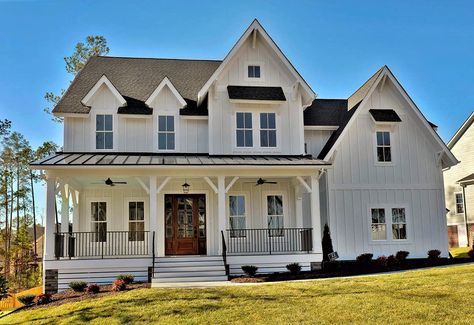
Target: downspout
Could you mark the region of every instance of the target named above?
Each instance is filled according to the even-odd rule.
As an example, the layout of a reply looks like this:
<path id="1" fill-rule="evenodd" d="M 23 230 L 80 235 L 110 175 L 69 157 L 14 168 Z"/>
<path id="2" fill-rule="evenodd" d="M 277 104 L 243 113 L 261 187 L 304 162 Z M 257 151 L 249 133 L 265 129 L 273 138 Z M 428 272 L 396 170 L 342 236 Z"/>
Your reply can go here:
<path id="1" fill-rule="evenodd" d="M 466 230 L 467 243 L 467 247 L 469 247 L 469 227 L 467 217 L 467 208 L 465 191 L 466 185 L 461 185 L 463 193 L 463 197 L 464 215 L 464 219 Z"/>

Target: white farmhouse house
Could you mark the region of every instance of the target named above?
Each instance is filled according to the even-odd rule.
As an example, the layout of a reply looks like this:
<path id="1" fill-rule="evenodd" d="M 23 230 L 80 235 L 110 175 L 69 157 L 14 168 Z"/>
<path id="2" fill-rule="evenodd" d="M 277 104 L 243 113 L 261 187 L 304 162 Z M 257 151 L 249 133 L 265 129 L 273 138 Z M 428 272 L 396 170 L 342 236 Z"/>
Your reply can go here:
<path id="1" fill-rule="evenodd" d="M 447 212 L 447 217 L 449 241 L 450 247 L 472 246 L 474 235 L 474 125 L 474 111 L 456 132 L 448 143 L 448 148 L 459 158 L 460 163 L 444 171 L 445 193 Z"/>
<path id="2" fill-rule="evenodd" d="M 92 57 L 74 80 L 54 111 L 55 116 L 64 117 L 64 151 L 32 164 L 32 168 L 44 170 L 47 176 L 46 235 L 44 263 L 46 291 L 62 290 L 71 280 L 83 279 L 89 282 L 106 283 L 121 273 L 132 273 L 140 280 L 151 279 L 152 283 L 226 280 L 228 275 L 239 274 L 243 264 L 257 265 L 260 272 L 283 271 L 288 263 L 299 262 L 306 271 L 322 262 L 321 229 L 326 222 L 331 230 L 334 248 L 342 259 L 353 259 L 360 254 L 389 255 L 401 250 L 409 251 L 411 257 L 425 257 L 428 249 L 440 249 L 446 257 L 448 250 L 442 170 L 458 162 L 388 68 L 384 66 L 347 99 L 316 99 L 316 94 L 285 56 L 256 19 L 222 61 L 105 57 Z M 60 193 L 63 199 L 55 214 L 55 196 Z M 74 212 L 69 219 L 69 202 Z"/>

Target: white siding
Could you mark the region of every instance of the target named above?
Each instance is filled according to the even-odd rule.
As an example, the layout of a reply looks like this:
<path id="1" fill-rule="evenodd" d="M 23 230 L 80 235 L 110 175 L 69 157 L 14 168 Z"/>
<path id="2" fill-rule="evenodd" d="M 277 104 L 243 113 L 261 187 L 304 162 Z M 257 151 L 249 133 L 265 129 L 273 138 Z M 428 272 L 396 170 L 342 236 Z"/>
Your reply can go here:
<path id="1" fill-rule="evenodd" d="M 311 154 L 315 157 L 317 157 L 326 143 L 329 138 L 334 131 L 326 130 L 304 130 L 304 138 L 306 146 L 307 154 Z"/>

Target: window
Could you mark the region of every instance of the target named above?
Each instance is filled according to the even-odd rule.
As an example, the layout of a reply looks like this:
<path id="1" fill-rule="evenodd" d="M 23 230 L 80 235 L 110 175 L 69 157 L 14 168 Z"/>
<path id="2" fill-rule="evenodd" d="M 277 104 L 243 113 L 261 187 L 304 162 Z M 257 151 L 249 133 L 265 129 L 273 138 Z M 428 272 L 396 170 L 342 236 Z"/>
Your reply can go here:
<path id="1" fill-rule="evenodd" d="M 464 201 L 463 194 L 461 193 L 455 193 L 455 203 L 456 207 L 455 208 L 456 214 L 464 214 Z"/>
<path id="2" fill-rule="evenodd" d="M 393 208 L 391 209 L 392 213 L 392 238 L 395 240 L 402 240 L 407 238 L 406 229 L 406 221 L 405 208 Z"/>
<path id="3" fill-rule="evenodd" d="M 113 119 L 112 115 L 96 115 L 96 149 L 113 149 Z"/>
<path id="4" fill-rule="evenodd" d="M 229 223 L 231 231 L 230 234 L 231 237 L 245 237 L 246 235 L 245 231 L 242 230 L 246 228 L 246 213 L 245 200 L 245 196 L 241 195 L 230 195 L 229 198 Z"/>
<path id="5" fill-rule="evenodd" d="M 174 116 L 158 116 L 158 150 L 175 150 L 175 135 Z"/>
<path id="6" fill-rule="evenodd" d="M 261 147 L 276 147 L 276 128 L 275 113 L 260 113 L 260 143 Z"/>
<path id="7" fill-rule="evenodd" d="M 145 229 L 144 218 L 144 201 L 132 201 L 128 203 L 129 207 L 129 233 L 128 235 L 129 241 L 144 241 L 144 233 Z"/>
<path id="8" fill-rule="evenodd" d="M 372 240 L 386 240 L 387 236 L 386 235 L 386 228 L 385 209 L 381 208 L 373 208 L 371 210 L 372 226 L 371 224 L 372 234 Z"/>
<path id="9" fill-rule="evenodd" d="M 248 68 L 248 78 L 260 78 L 261 76 L 260 66 L 256 65 L 249 65 Z"/>
<path id="10" fill-rule="evenodd" d="M 268 228 L 273 230 L 269 231 L 270 237 L 274 237 L 283 236 L 284 221 L 283 206 L 283 199 L 282 195 L 267 195 L 267 220 Z"/>
<path id="11" fill-rule="evenodd" d="M 252 113 L 248 112 L 236 112 L 236 137 L 237 147 L 251 147 L 253 146 Z"/>
<path id="12" fill-rule="evenodd" d="M 391 153 L 390 136 L 390 132 L 384 131 L 379 131 L 377 132 L 376 133 L 376 139 L 377 161 L 380 162 L 392 162 Z"/>
<path id="13" fill-rule="evenodd" d="M 107 206 L 106 202 L 91 202 L 91 221 L 92 223 L 91 228 L 93 233 L 91 238 L 92 242 L 107 242 Z"/>

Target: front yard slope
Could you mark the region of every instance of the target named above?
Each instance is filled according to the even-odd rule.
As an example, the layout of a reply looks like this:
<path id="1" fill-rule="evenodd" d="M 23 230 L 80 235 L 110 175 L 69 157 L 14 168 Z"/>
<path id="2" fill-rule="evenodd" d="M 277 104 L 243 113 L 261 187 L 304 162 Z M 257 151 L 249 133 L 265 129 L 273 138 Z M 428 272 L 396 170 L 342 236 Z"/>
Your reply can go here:
<path id="1" fill-rule="evenodd" d="M 39 323 L 104 323 L 106 319 L 108 324 L 123 323 L 214 323 L 243 324 L 266 323 L 369 323 L 474 323 L 474 301 L 471 297 L 474 286 L 474 264 L 461 266 L 456 266 L 384 275 L 316 281 L 277 283 L 248 286 L 235 286 L 201 289 L 141 289 L 110 296 L 56 306 L 20 311 L 0 320 L 0 324 Z"/>

